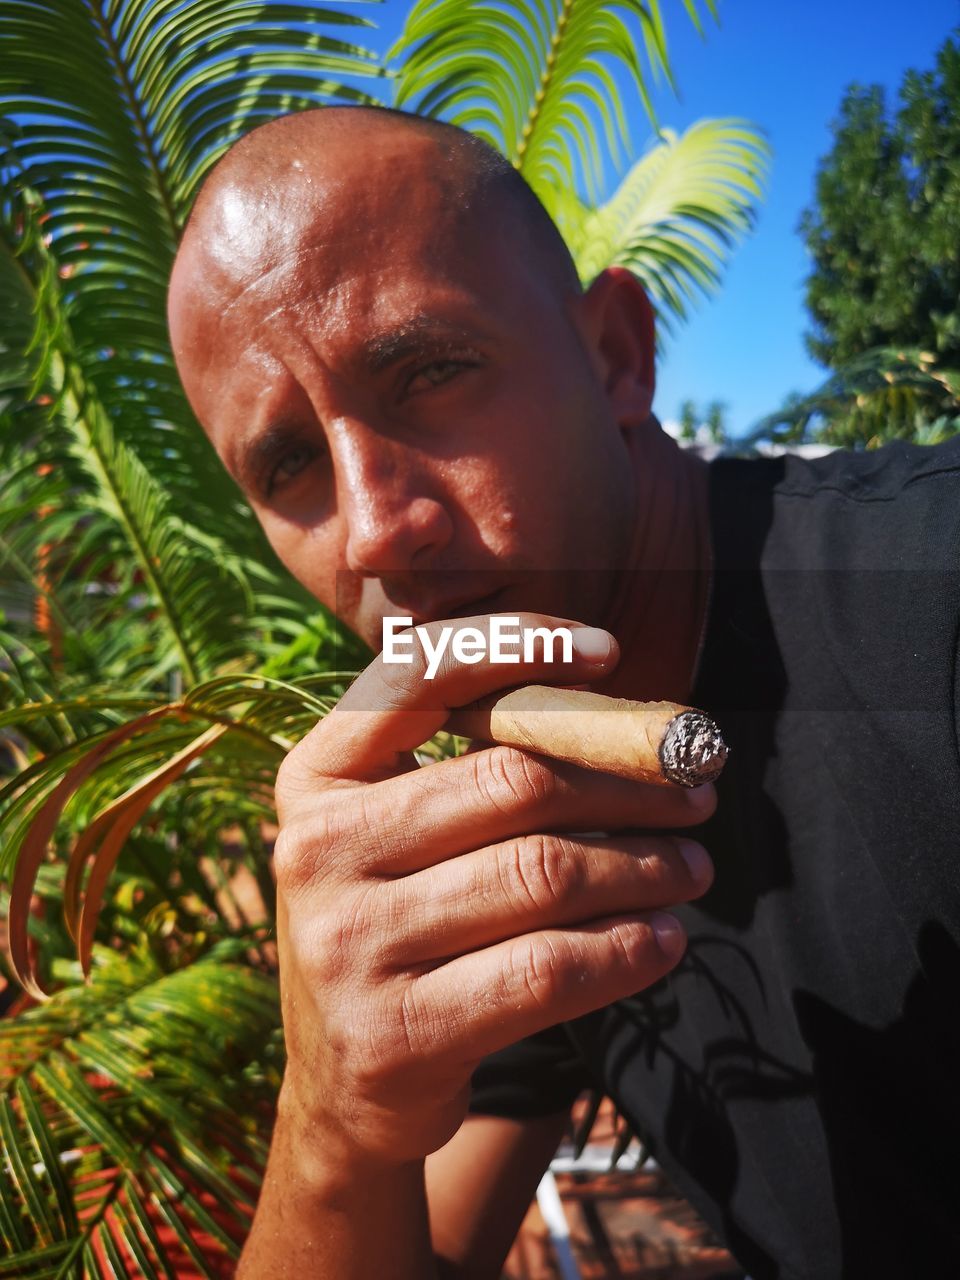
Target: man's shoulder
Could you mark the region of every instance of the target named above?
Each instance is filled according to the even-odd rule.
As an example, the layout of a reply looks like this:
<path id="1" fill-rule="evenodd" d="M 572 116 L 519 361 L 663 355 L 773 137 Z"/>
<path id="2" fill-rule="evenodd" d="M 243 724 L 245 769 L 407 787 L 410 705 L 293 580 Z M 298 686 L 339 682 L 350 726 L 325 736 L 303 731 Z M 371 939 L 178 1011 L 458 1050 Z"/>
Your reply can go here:
<path id="1" fill-rule="evenodd" d="M 784 497 L 811 498 L 824 495 L 836 494 L 854 501 L 889 501 L 909 487 L 925 481 L 960 483 L 960 440 L 960 435 L 937 446 L 917 445 L 902 441 L 892 442 L 878 449 L 857 451 L 806 446 L 780 453 L 746 457 L 720 455 L 710 463 L 713 486 L 721 488 L 737 488 L 748 494 L 772 493 Z"/>
<path id="2" fill-rule="evenodd" d="M 776 485 L 777 494 L 785 497 L 812 498 L 834 494 L 849 501 L 869 503 L 894 501 L 908 489 L 931 482 L 960 483 L 960 436 L 938 446 L 922 446 L 901 441 L 893 442 L 879 449 L 866 451 L 834 450 L 816 458 L 786 454 L 782 474 Z"/>
<path id="3" fill-rule="evenodd" d="M 719 458 L 710 465 L 714 534 L 730 567 L 746 567 L 749 562 L 766 568 L 877 569 L 911 568 L 944 571 L 960 568 L 960 441 L 959 437 L 938 446 L 918 446 L 899 441 L 873 451 L 836 450 L 818 457 L 795 454 L 756 458 Z"/>

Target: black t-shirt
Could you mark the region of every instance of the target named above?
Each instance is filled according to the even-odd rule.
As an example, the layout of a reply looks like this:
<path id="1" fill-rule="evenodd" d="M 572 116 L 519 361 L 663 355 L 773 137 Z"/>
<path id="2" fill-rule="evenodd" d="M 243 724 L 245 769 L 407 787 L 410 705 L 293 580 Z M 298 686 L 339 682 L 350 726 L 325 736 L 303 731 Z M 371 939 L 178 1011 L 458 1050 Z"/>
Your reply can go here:
<path id="1" fill-rule="evenodd" d="M 511 1115 L 541 1114 L 567 1106 L 584 1085 L 605 1088 L 647 1141 L 659 1161 L 755 1280 L 947 1276 L 960 1269 L 960 688 L 960 440 L 934 450 L 898 445 L 870 454 L 834 454 L 822 459 L 720 460 L 712 465 L 711 501 L 716 580 L 694 702 L 715 714 L 731 750 L 714 819 L 696 832 L 716 862 L 716 884 L 701 901 L 678 910 L 691 938 L 685 959 L 670 976 L 641 994 L 494 1056 L 475 1075 L 474 1110 Z"/>

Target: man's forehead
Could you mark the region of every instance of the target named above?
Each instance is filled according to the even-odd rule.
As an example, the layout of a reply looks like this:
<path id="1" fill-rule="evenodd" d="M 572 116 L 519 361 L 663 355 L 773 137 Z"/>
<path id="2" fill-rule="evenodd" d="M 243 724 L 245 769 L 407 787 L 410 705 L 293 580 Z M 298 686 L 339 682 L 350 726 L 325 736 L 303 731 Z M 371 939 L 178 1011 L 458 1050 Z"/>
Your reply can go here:
<path id="1" fill-rule="evenodd" d="M 326 252 L 332 269 L 355 253 L 376 250 L 386 260 L 397 241 L 405 239 L 450 240 L 464 219 L 464 210 L 449 179 L 431 161 L 434 148 L 407 144 L 399 151 L 395 143 L 374 137 L 361 151 L 291 154 L 277 159 L 269 168 L 238 174 L 219 190 L 204 212 L 200 241 L 204 259 L 223 285 L 241 288 L 307 253 Z"/>
<path id="2" fill-rule="evenodd" d="M 299 312 L 299 319 L 332 326 L 356 325 L 361 319 L 384 326 L 395 323 L 396 312 L 421 310 L 427 292 L 449 292 L 447 285 L 468 285 L 476 271 L 478 245 L 455 211 L 453 217 L 426 218 L 424 193 L 394 183 L 394 203 L 363 187 L 355 199 L 343 200 L 344 188 L 292 187 L 284 192 L 226 191 L 202 236 L 187 246 L 178 264 L 171 300 L 171 322 L 180 358 L 216 357 L 218 348 L 246 344 L 253 333 L 271 324 L 280 314 Z"/>
<path id="3" fill-rule="evenodd" d="M 334 164 L 331 155 L 316 163 L 295 157 L 271 168 L 267 180 L 235 184 L 220 193 L 198 246 L 208 311 L 218 325 L 234 310 L 242 312 L 244 325 L 251 314 L 265 319 L 271 307 L 291 306 L 304 294 L 330 307 L 364 305 L 364 293 L 372 294 L 366 305 L 377 306 L 381 294 L 393 295 L 396 282 L 452 281 L 478 286 L 496 267 L 494 260 L 509 257 L 505 209 L 467 198 L 459 185 L 436 164 L 434 146 L 407 147 L 400 156 L 382 138 L 346 163 Z"/>
<path id="4" fill-rule="evenodd" d="M 307 343 L 345 358 L 372 356 L 368 362 L 374 368 L 378 351 L 385 356 L 402 342 L 442 330 L 466 329 L 475 322 L 477 313 L 490 309 L 486 290 L 493 264 L 483 272 L 469 243 L 427 235 L 382 237 L 370 225 L 344 228 L 341 233 L 289 244 L 285 253 L 277 246 L 244 280 L 221 280 L 204 309 L 206 316 L 206 339 L 214 347 L 224 346 L 232 351 L 250 343 L 271 346 L 270 335 L 286 345 L 295 334 Z"/>

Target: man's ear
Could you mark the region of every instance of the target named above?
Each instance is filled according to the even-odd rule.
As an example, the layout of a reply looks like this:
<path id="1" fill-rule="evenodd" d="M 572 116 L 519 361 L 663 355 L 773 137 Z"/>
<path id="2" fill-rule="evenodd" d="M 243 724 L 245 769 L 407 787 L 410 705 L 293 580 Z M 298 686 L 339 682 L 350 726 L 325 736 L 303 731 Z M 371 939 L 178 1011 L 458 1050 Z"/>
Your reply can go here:
<path id="1" fill-rule="evenodd" d="M 651 415 L 655 384 L 655 323 L 653 310 L 643 286 L 630 271 L 622 267 L 610 267 L 601 273 L 578 300 L 579 317 L 583 335 L 620 426 L 626 428 L 643 425 Z"/>

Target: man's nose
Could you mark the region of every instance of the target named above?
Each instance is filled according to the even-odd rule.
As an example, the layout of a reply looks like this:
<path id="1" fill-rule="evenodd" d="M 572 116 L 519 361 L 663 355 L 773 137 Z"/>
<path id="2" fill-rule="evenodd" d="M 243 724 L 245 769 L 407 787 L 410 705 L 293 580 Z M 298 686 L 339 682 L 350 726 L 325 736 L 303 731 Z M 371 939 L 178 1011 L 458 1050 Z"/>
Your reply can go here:
<path id="1" fill-rule="evenodd" d="M 361 429 L 344 432 L 338 452 L 338 502 L 346 527 L 346 561 L 348 570 L 371 577 L 431 567 L 434 555 L 448 545 L 453 533 L 453 522 L 428 466 L 419 452 L 381 435 Z"/>

